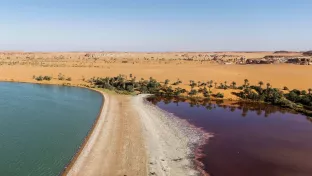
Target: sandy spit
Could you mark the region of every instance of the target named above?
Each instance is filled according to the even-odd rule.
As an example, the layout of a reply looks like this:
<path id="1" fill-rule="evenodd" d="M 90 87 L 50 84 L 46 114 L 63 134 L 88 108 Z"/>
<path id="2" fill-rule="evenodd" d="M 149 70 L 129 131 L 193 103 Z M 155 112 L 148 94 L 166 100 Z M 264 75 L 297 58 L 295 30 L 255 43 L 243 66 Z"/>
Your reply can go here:
<path id="1" fill-rule="evenodd" d="M 104 94 L 105 100 L 100 116 L 92 133 L 83 149 L 69 170 L 66 175 L 71 176 L 116 176 L 124 175 L 131 176 L 143 176 L 147 175 L 146 158 L 147 158 L 143 141 L 140 121 L 138 117 L 131 107 L 130 104 L 131 97 L 127 96 L 118 95 Z"/>
<path id="2" fill-rule="evenodd" d="M 77 157 L 63 175 L 72 176 L 145 176 L 149 175 L 162 176 L 188 176 L 203 175 L 197 166 L 196 159 L 196 152 L 199 146 L 203 144 L 210 136 L 171 114 L 162 110 L 145 100 L 148 95 L 129 96 L 108 94 L 103 93 L 105 101 L 96 124 L 88 140 Z"/>
<path id="3" fill-rule="evenodd" d="M 203 173 L 198 170 L 195 160 L 196 156 L 196 149 L 205 142 L 206 142 L 208 138 L 212 136 L 199 130 L 182 120 L 167 112 L 162 110 L 145 100 L 148 95 L 138 95 L 132 99 L 132 104 L 138 113 L 140 117 L 142 124 L 148 160 L 149 175 L 166 176 L 182 176 L 203 175 Z"/>

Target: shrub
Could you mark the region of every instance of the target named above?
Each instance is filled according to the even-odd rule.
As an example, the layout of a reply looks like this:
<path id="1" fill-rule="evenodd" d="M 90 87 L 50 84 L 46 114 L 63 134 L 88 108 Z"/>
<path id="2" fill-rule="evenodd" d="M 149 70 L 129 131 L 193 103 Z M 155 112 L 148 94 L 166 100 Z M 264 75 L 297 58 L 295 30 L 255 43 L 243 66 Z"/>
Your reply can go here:
<path id="1" fill-rule="evenodd" d="M 72 80 L 71 77 L 69 77 L 65 80 L 70 81 Z"/>
<path id="2" fill-rule="evenodd" d="M 43 79 L 44 80 L 50 81 L 52 78 L 51 76 L 44 76 Z"/>
<path id="3" fill-rule="evenodd" d="M 127 91 L 132 92 L 134 91 L 134 89 L 132 85 L 127 85 L 126 88 Z"/>
<path id="4" fill-rule="evenodd" d="M 58 76 L 58 80 L 65 80 L 65 76 L 63 74 L 59 73 Z"/>
<path id="5" fill-rule="evenodd" d="M 39 76 L 35 78 L 37 81 L 42 81 L 43 79 L 43 77 L 41 76 Z"/>
<path id="6" fill-rule="evenodd" d="M 49 81 L 53 78 L 50 76 L 41 76 L 41 75 L 37 77 L 34 76 L 34 79 L 38 81 L 42 81 L 45 80 Z"/>
<path id="7" fill-rule="evenodd" d="M 301 93 L 301 91 L 297 89 L 294 89 L 290 91 L 293 92 L 298 95 L 302 94 Z"/>
<path id="8" fill-rule="evenodd" d="M 224 98 L 224 94 L 219 92 L 214 96 L 217 98 Z"/>
<path id="9" fill-rule="evenodd" d="M 198 93 L 197 90 L 193 89 L 188 93 L 190 96 L 193 96 L 197 94 Z"/>
<path id="10" fill-rule="evenodd" d="M 291 92 L 285 95 L 287 99 L 293 102 L 295 102 L 299 99 L 299 95 L 292 91 Z"/>

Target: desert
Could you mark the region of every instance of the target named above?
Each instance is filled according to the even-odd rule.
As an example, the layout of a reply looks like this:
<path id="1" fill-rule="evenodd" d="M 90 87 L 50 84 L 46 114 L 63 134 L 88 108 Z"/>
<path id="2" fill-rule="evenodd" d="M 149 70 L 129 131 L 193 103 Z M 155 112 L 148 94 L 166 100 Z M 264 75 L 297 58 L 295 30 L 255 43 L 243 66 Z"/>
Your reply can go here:
<path id="1" fill-rule="evenodd" d="M 240 85 L 244 86 L 262 84 L 269 85 L 284 91 L 285 87 L 289 90 L 296 89 L 310 91 L 312 72 L 311 57 L 304 52 L 294 52 L 279 51 L 275 52 L 207 52 L 203 53 L 189 52 L 148 53 L 112 52 L 2 52 L 0 56 L 0 80 L 8 82 L 22 82 L 42 84 L 55 84 L 65 86 L 74 86 L 94 89 L 102 94 L 105 101 L 99 116 L 87 138 L 73 159 L 63 171 L 62 175 L 149 175 L 209 175 L 203 168 L 201 162 L 195 158 L 200 158 L 202 152 L 195 152 L 214 135 L 197 129 L 187 122 L 182 124 L 176 117 L 170 117 L 163 111 L 145 102 L 144 96 L 132 97 L 134 95 L 120 95 L 126 93 L 113 88 L 104 90 L 96 83 L 98 79 L 123 79 L 127 82 L 138 80 L 156 80 L 161 83 L 165 92 L 172 87 L 181 90 L 185 89 L 189 94 L 183 94 L 192 99 L 203 98 L 200 94 L 191 95 L 194 86 L 198 86 L 198 92 L 209 89 L 207 95 L 203 93 L 206 98 L 212 95 L 220 94 L 219 100 L 229 100 L 234 102 L 245 99 L 237 95 L 239 90 L 233 88 Z M 141 91 L 134 94 L 145 93 Z"/>
<path id="2" fill-rule="evenodd" d="M 1 1 L 0 13 L 0 176 L 188 176 L 312 176 L 312 80 L 312 24 L 312 0 L 290 1 L 264 0 L 260 1 L 232 0 L 218 1 L 196 0 L 149 1 L 139 0 L 102 1 L 94 0 L 57 0 L 49 1 L 29 0 Z"/>
<path id="3" fill-rule="evenodd" d="M 311 56 L 306 56 L 301 52 L 291 52 L 287 53 L 273 52 L 231 52 L 209 53 L 140 53 L 96 52 L 48 53 L 8 52 L 2 52 L 0 55 L 1 80 L 12 81 L 33 81 L 33 76 L 45 75 L 53 77 L 50 83 L 59 82 L 63 82 L 56 79 L 59 73 L 71 78 L 70 84 L 76 85 L 85 83 L 85 80 L 96 77 L 114 76 L 120 74 L 127 75 L 132 74 L 139 78 L 147 78 L 152 77 L 162 81 L 166 79 L 173 81 L 179 79 L 186 84 L 189 80 L 202 81 L 213 80 L 217 82 L 232 81 L 242 84 L 244 79 L 248 79 L 252 83 L 256 83 L 259 81 L 269 82 L 276 87 L 282 88 L 284 85 L 290 88 L 307 89 L 311 87 L 308 80 L 312 76 L 311 67 Z M 260 60 L 270 60 L 275 59 L 277 63 L 261 63 L 247 64 L 247 59 Z M 297 58 L 303 58 L 307 61 L 300 61 L 293 63 L 287 63 L 288 59 L 290 62 Z M 243 63 L 237 62 L 242 58 L 246 61 Z M 277 62 L 281 60 L 284 62 Z"/>

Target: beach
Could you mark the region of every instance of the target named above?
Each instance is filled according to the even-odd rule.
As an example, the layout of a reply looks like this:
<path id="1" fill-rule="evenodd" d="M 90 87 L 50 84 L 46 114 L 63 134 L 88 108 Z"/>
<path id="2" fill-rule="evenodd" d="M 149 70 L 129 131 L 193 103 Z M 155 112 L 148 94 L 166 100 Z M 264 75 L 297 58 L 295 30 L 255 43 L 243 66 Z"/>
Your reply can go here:
<path id="1" fill-rule="evenodd" d="M 96 124 L 86 143 L 76 157 L 62 175 L 75 176 L 93 176 L 108 175 L 112 176 L 117 175 L 177 175 L 200 175 L 199 171 L 196 170 L 195 157 L 195 150 L 201 142 L 207 139 L 204 134 L 181 121 L 176 118 L 172 117 L 144 100 L 147 95 L 129 96 L 103 93 L 105 100 L 99 117 Z"/>
<path id="2" fill-rule="evenodd" d="M 91 176 L 106 175 L 146 175 L 147 172 L 146 167 L 146 155 L 140 129 L 140 122 L 137 117 L 132 115 L 131 109 L 127 108 L 129 99 L 123 96 L 104 94 L 105 100 L 100 116 L 95 127 L 86 144 L 77 158 L 71 168 L 62 175 L 76 176 L 85 175 Z"/>

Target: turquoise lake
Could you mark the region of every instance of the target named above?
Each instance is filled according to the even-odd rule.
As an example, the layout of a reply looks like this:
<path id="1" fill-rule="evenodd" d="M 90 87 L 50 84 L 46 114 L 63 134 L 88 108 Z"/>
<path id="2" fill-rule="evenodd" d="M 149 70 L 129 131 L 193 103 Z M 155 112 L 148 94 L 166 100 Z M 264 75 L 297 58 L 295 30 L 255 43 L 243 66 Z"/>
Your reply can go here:
<path id="1" fill-rule="evenodd" d="M 99 113 L 103 99 L 99 93 L 87 89 L 72 87 L 20 83 L 11 83 L 1 82 L 0 87 L 0 175 L 7 176 L 54 176 L 60 174 L 74 155 L 88 133 L 96 119 Z"/>

